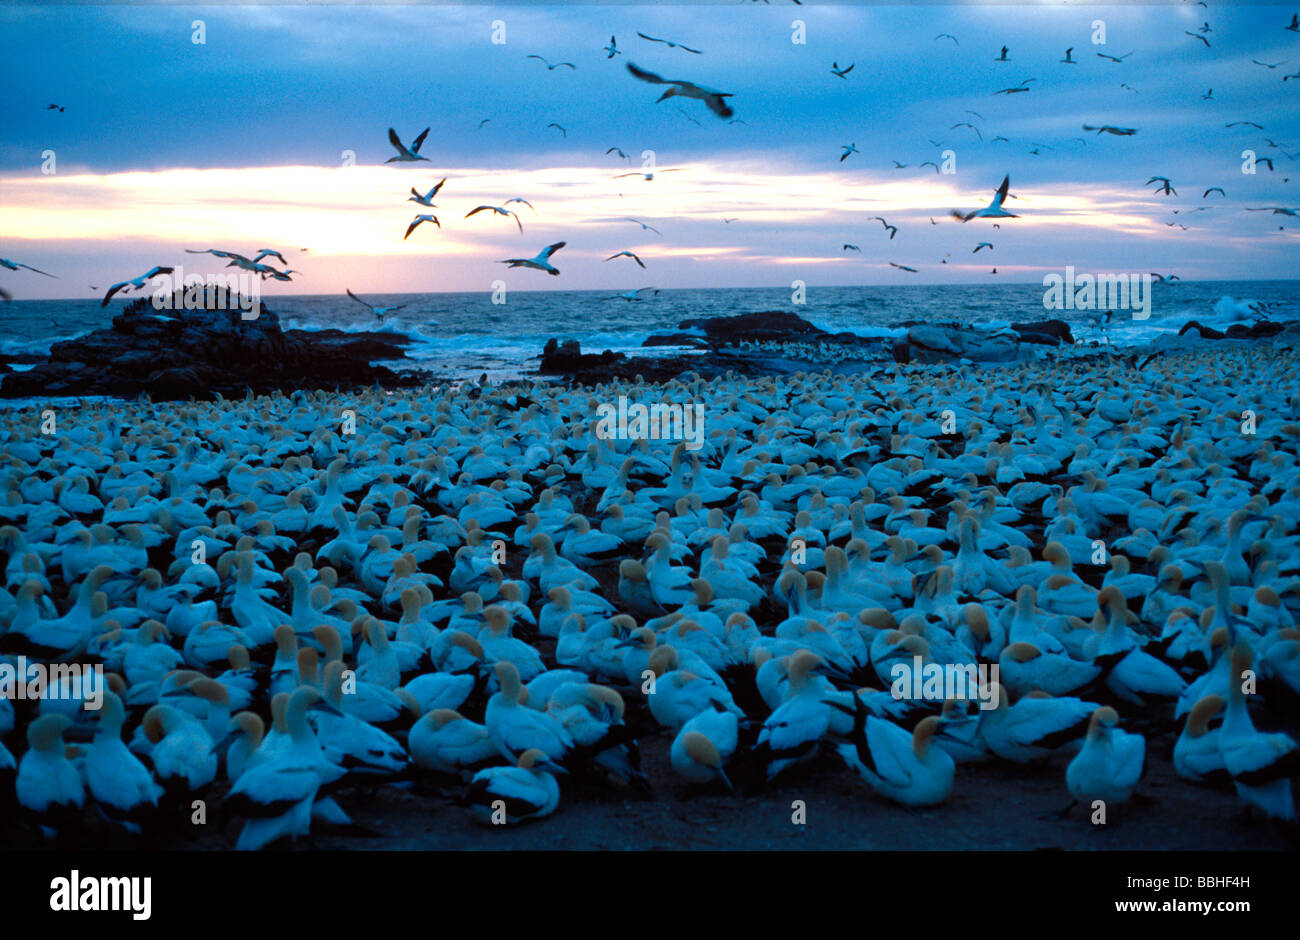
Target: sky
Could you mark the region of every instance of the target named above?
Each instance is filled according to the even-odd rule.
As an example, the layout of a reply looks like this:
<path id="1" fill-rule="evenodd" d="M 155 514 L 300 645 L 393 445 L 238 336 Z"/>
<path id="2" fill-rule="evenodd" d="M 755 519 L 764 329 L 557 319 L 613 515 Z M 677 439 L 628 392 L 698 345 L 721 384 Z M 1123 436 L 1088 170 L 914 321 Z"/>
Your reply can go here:
<path id="1" fill-rule="evenodd" d="M 82 297 L 160 264 L 216 273 L 221 262 L 183 249 L 280 250 L 297 274 L 292 283 L 266 282 L 264 293 L 487 291 L 500 279 L 514 289 L 659 288 L 988 282 L 993 265 L 1004 280 L 1033 281 L 1062 270 L 1177 273 L 1186 280 L 1294 277 L 1300 220 L 1244 208 L 1300 207 L 1300 32 L 1287 31 L 1291 7 L 1178 3 L 1103 7 L 1061 3 L 828 5 L 729 4 L 93 6 L 0 6 L 0 65 L 6 112 L 0 131 L 0 255 L 58 276 L 0 270 L 0 285 L 16 298 Z M 736 123 L 716 117 L 698 100 L 655 101 L 664 87 L 636 81 L 627 64 L 730 92 Z M 984 206 L 1007 174 L 1017 220 L 956 222 L 948 213 Z M 561 240 L 557 277 L 497 263 Z M 426 162 L 390 164 L 389 126 L 408 144 L 426 126 Z M 470 209 L 516 197 L 520 222 Z M 434 210 L 404 200 L 447 177 Z M 417 212 L 433 212 L 441 223 L 402 237 Z M 1138 128 L 1132 137 L 1082 131 L 1084 124 Z M 1275 163 L 1243 174 L 1244 150 Z M 637 31 L 702 50 L 697 55 L 638 37 Z M 1178 195 L 1157 193 L 1151 176 L 1168 177 Z M 653 180 L 614 177 L 643 168 L 658 168 Z M 622 249 L 637 252 L 647 269 L 626 258 L 603 260 Z M 946 159 L 952 174 L 918 164 Z"/>

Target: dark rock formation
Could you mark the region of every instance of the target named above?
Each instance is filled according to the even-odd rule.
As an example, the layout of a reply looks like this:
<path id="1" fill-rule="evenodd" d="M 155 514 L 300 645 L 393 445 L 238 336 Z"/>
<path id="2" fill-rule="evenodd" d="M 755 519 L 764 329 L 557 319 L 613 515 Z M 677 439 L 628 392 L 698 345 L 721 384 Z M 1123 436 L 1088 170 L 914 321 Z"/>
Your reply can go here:
<path id="1" fill-rule="evenodd" d="M 5 375 L 0 383 L 0 398 L 45 395 L 105 395 L 126 398 L 145 393 L 158 400 L 239 396 L 250 390 L 259 394 L 280 390 L 354 388 L 378 383 L 386 386 L 417 385 L 430 378 L 422 372 L 397 372 L 371 362 L 405 359 L 406 336 L 384 333 L 347 333 L 338 330 L 312 331 L 283 331 L 277 315 L 263 306 L 257 319 L 244 320 L 233 297 L 227 309 L 157 310 L 148 297 L 137 299 L 115 317 L 111 327 L 53 345 L 47 358 L 29 370 Z"/>
<path id="2" fill-rule="evenodd" d="M 1073 344 L 1074 340 L 1068 323 L 1058 319 L 1048 319 L 1050 320 L 1021 323 L 1012 323 L 1011 328 L 1020 334 L 1022 341 L 1055 345 L 1060 344 Z"/>
<path id="3" fill-rule="evenodd" d="M 1186 323 L 1179 331 L 1180 336 L 1191 332 L 1195 332 L 1203 338 L 1208 339 L 1221 339 L 1225 338 L 1226 334 L 1213 328 L 1201 325 L 1198 321 L 1193 320 Z"/>
<path id="4" fill-rule="evenodd" d="M 769 311 L 725 317 L 717 317 L 686 320 L 679 324 L 679 329 L 690 329 L 702 331 L 712 346 L 735 345 L 744 340 L 755 342 L 776 341 L 802 341 L 827 339 L 831 335 L 793 313 L 776 311 Z"/>

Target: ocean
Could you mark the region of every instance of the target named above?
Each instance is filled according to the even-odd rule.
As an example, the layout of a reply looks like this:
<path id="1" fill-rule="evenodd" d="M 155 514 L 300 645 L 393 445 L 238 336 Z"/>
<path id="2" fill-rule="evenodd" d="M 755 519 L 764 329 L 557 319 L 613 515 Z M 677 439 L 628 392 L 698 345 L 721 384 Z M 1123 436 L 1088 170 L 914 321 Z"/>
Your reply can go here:
<path id="1" fill-rule="evenodd" d="M 1153 286 L 1150 318 L 1141 321 L 1119 311 L 1104 334 L 1093 311 L 1044 310 L 1042 282 L 963 285 L 808 287 L 802 304 L 793 303 L 791 288 L 664 289 L 639 301 L 627 301 L 607 291 L 511 291 L 505 304 L 492 304 L 491 293 L 361 294 L 368 302 L 382 306 L 405 304 L 405 308 L 388 316 L 380 329 L 410 337 L 409 360 L 448 378 L 476 377 L 483 372 L 498 381 L 532 372 L 548 338 L 577 339 L 585 351 L 611 350 L 652 355 L 681 351 L 672 347 L 641 350 L 641 343 L 652 334 L 675 332 L 682 320 L 772 310 L 793 312 L 828 332 L 847 331 L 866 336 L 901 335 L 904 322 L 957 322 L 988 330 L 1012 322 L 1060 318 L 1070 323 L 1077 341 L 1108 341 L 1119 347 L 1142 345 L 1161 333 L 1176 332 L 1191 319 L 1221 330 L 1235 322 L 1252 322 L 1260 305 L 1266 305 L 1268 320 L 1300 319 L 1300 280 L 1181 281 Z M 45 354 L 54 343 L 107 325 L 125 302 L 116 299 L 103 309 L 97 299 L 77 300 L 16 300 L 0 305 L 0 356 Z M 276 295 L 264 297 L 264 305 L 278 314 L 285 329 L 375 331 L 375 317 L 344 295 Z"/>

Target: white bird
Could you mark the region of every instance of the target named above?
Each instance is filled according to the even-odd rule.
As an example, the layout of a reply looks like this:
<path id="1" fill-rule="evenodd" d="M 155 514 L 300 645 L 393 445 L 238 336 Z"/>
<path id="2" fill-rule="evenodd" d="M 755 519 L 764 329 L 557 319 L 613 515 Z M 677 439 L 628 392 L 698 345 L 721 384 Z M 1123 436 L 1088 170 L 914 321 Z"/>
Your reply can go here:
<path id="1" fill-rule="evenodd" d="M 500 690 L 489 699 L 485 713 L 484 722 L 492 741 L 502 755 L 511 760 L 531 749 L 537 749 L 551 759 L 560 760 L 574 745 L 573 738 L 555 718 L 548 714 L 524 706 L 520 701 L 522 688 L 517 668 L 509 660 L 496 663 L 495 672 Z"/>
<path id="2" fill-rule="evenodd" d="M 419 156 L 419 151 L 430 129 L 426 127 L 414 140 L 409 149 L 402 143 L 395 130 L 390 127 L 388 131 L 388 137 L 391 144 L 397 151 L 397 156 L 389 158 L 385 163 L 422 161 L 429 162 L 427 157 Z"/>
<path id="3" fill-rule="evenodd" d="M 488 205 L 480 205 L 466 214 L 464 218 L 468 218 L 482 211 L 490 211 L 496 214 L 513 217 L 517 225 L 520 232 L 522 233 L 522 225 L 517 213 L 511 210 L 496 206 Z"/>
<path id="4" fill-rule="evenodd" d="M 1207 695 L 1196 702 L 1189 711 L 1183 730 L 1175 744 L 1173 755 L 1173 765 L 1178 777 L 1196 782 L 1226 782 L 1229 778 L 1225 764 L 1221 742 L 1221 727 L 1209 728 L 1210 721 L 1222 711 L 1225 699 L 1218 695 Z"/>
<path id="5" fill-rule="evenodd" d="M 1125 732 L 1118 728 L 1119 715 L 1113 708 L 1106 706 L 1095 710 L 1090 719 L 1088 731 L 1082 747 L 1066 768 L 1067 787 L 1076 801 L 1090 805 L 1099 799 L 1108 805 L 1128 801 L 1145 772 L 1145 740 L 1141 735 Z"/>
<path id="6" fill-rule="evenodd" d="M 822 686 L 810 680 L 811 671 L 823 664 L 823 658 L 802 648 L 792 656 L 788 669 L 789 690 L 787 700 L 767 718 L 757 740 L 757 747 L 768 762 L 767 779 L 771 780 L 786 768 L 814 757 L 831 723 L 831 706 L 825 701 Z"/>
<path id="7" fill-rule="evenodd" d="M 154 780 L 149 771 L 122 741 L 121 732 L 126 716 L 122 701 L 114 692 L 105 692 L 92 744 L 86 754 L 84 770 L 88 788 L 98 810 L 103 817 L 137 835 L 141 833 L 140 823 L 156 809 L 162 789 Z"/>
<path id="8" fill-rule="evenodd" d="M 414 201 L 423 206 L 433 208 L 437 208 L 432 201 L 446 181 L 446 178 L 444 178 L 433 186 L 426 194 L 422 194 L 412 186 L 411 191 L 412 195 L 406 201 Z"/>
<path id="9" fill-rule="evenodd" d="M 648 230 L 660 235 L 663 235 L 659 230 L 637 219 L 628 217 L 624 217 L 619 221 L 628 221 L 639 225 L 644 230 Z"/>
<path id="10" fill-rule="evenodd" d="M 108 290 L 101 303 L 101 307 L 106 307 L 109 301 L 114 294 L 121 290 L 142 289 L 145 283 L 157 276 L 173 273 L 174 267 L 154 266 L 149 272 L 136 278 L 113 284 Z"/>
<path id="11" fill-rule="evenodd" d="M 562 241 L 550 245 L 543 249 L 533 258 L 529 259 L 515 258 L 502 260 L 497 263 L 506 263 L 510 268 L 521 267 L 532 268 L 556 276 L 560 274 L 559 270 L 548 262 L 552 254 L 565 246 L 566 242 Z"/>
<path id="12" fill-rule="evenodd" d="M 240 776 L 226 797 L 226 809 L 247 819 L 235 845 L 238 850 L 257 850 L 285 836 L 295 838 L 309 834 L 313 805 L 322 786 L 337 781 L 344 773 L 343 769 L 329 763 L 306 717 L 307 709 L 321 701 L 321 694 L 315 689 L 305 685 L 289 696 L 284 715 L 288 738 L 268 759 L 253 766 Z M 272 741 L 269 735 L 263 749 Z"/>
<path id="13" fill-rule="evenodd" d="M 460 774 L 482 769 L 485 765 L 499 761 L 501 756 L 485 726 L 465 718 L 454 709 L 440 708 L 424 714 L 411 728 L 408 737 L 408 746 L 413 762 L 421 768 L 439 773 Z"/>
<path id="14" fill-rule="evenodd" d="M 16 272 L 21 269 L 29 270 L 45 276 L 57 279 L 56 276 L 35 268 L 27 264 L 13 261 L 9 259 L 0 258 L 0 266 L 8 270 Z"/>
<path id="15" fill-rule="evenodd" d="M 648 181 L 653 181 L 656 173 L 677 172 L 682 170 L 679 168 L 664 169 L 651 171 L 635 171 L 627 173 L 614 175 L 613 179 L 623 178 L 635 176 L 639 176 Z"/>
<path id="16" fill-rule="evenodd" d="M 548 71 L 552 71 L 560 67 L 567 66 L 572 70 L 576 70 L 576 66 L 569 62 L 560 62 L 552 64 L 542 56 L 534 54 L 528 54 L 526 58 L 539 60 L 545 65 Z"/>
<path id="17" fill-rule="evenodd" d="M 1003 209 L 1002 205 L 1007 196 L 1009 185 L 1009 175 L 1007 175 L 1002 182 L 989 206 L 966 213 L 953 210 L 951 216 L 963 222 L 967 222 L 974 218 L 1017 218 L 1018 216 Z"/>
<path id="18" fill-rule="evenodd" d="M 529 749 L 520 755 L 517 765 L 513 767 L 491 767 L 481 770 L 473 776 L 465 798 L 477 820 L 487 824 L 495 824 L 500 817 L 507 824 L 514 824 L 532 818 L 540 818 L 551 814 L 559 804 L 559 786 L 553 774 L 566 772 L 538 749 Z"/>
<path id="19" fill-rule="evenodd" d="M 605 261 L 610 261 L 616 258 L 626 256 L 632 259 L 644 270 L 646 267 L 639 257 L 634 253 L 628 250 L 623 250 L 612 255 L 605 259 Z"/>
<path id="20" fill-rule="evenodd" d="M 381 322 L 386 314 L 404 308 L 410 304 L 405 304 L 381 307 L 377 307 L 363 300 L 345 288 L 346 293 L 350 298 L 368 308 L 377 318 Z"/>
<path id="21" fill-rule="evenodd" d="M 738 741 L 739 720 L 735 713 L 715 705 L 702 711 L 684 724 L 671 745 L 670 758 L 673 768 L 690 783 L 706 784 L 718 779 L 731 790 L 732 785 L 723 768 L 735 752 Z"/>
<path id="22" fill-rule="evenodd" d="M 1225 767 L 1232 779 L 1239 798 L 1246 804 L 1263 810 L 1268 816 L 1294 823 L 1296 816 L 1290 778 L 1300 775 L 1300 749 L 1294 740 L 1284 733 L 1264 733 L 1256 730 L 1248 712 L 1242 686 L 1244 673 L 1250 669 L 1252 654 L 1245 642 L 1239 642 L 1231 652 L 1232 675 L 1228 688 L 1228 707 L 1220 733 L 1220 744 Z"/>
<path id="23" fill-rule="evenodd" d="M 425 222 L 431 222 L 441 229 L 440 222 L 436 216 L 431 214 L 417 214 L 408 226 L 403 238 L 404 242 L 412 234 L 419 225 Z"/>
<path id="24" fill-rule="evenodd" d="M 940 717 L 932 715 L 919 722 L 912 733 L 888 721 L 867 714 L 867 708 L 861 697 L 853 696 L 855 711 L 854 728 L 849 743 L 839 745 L 838 750 L 847 766 L 858 773 L 878 794 L 906 806 L 932 806 L 943 802 L 951 795 L 955 774 L 955 761 L 933 739 L 940 726 Z"/>
<path id="25" fill-rule="evenodd" d="M 76 767 L 66 756 L 62 735 L 74 722 L 63 714 L 48 714 L 35 719 L 28 725 L 26 735 L 29 747 L 19 763 L 14 785 L 18 804 L 32 814 L 47 834 L 68 830 L 80 821 L 85 795 L 81 777 Z"/>
<path id="26" fill-rule="evenodd" d="M 626 67 L 633 76 L 644 82 L 671 86 L 657 99 L 657 103 L 674 96 L 684 96 L 704 102 L 708 108 L 720 118 L 731 118 L 734 112 L 725 99 L 734 95 L 702 86 L 684 80 L 664 79 L 658 75 L 642 69 L 629 62 Z"/>

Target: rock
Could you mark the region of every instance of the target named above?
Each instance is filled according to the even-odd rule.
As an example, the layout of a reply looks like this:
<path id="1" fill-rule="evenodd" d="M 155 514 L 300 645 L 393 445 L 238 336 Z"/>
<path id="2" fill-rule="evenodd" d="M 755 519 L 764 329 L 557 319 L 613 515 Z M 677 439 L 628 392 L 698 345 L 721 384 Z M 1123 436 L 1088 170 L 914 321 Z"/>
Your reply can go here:
<path id="1" fill-rule="evenodd" d="M 1059 319 L 1047 320 L 1012 324 L 1010 328 L 1019 333 L 1022 341 L 1055 345 L 1062 344 L 1073 344 L 1074 340 L 1068 323 Z"/>
<path id="2" fill-rule="evenodd" d="M 1183 335 L 1192 332 L 1199 334 L 1201 338 L 1208 339 L 1222 339 L 1226 337 L 1226 334 L 1210 327 L 1205 327 L 1194 320 L 1186 323 L 1179 331 L 1178 335 Z"/>
<path id="3" fill-rule="evenodd" d="M 596 376 L 609 374 L 610 367 L 614 364 L 627 359 L 625 355 L 606 350 L 599 354 L 582 354 L 579 342 L 571 339 L 561 342 L 552 336 L 545 345 L 538 370 L 541 374 L 563 374 L 575 376 L 581 373 L 592 373 Z"/>
<path id="4" fill-rule="evenodd" d="M 896 362 L 903 363 L 912 362 L 911 347 L 906 339 L 899 339 L 893 343 L 891 351 Z"/>
<path id="5" fill-rule="evenodd" d="M 702 331 L 712 346 L 737 345 L 742 339 L 755 342 L 778 341 L 803 341 L 820 339 L 831 335 L 791 312 L 767 311 L 740 315 L 686 320 L 679 324 L 679 329 L 690 329 Z"/>
<path id="6" fill-rule="evenodd" d="M 339 330 L 283 331 L 277 314 L 263 306 L 257 319 L 244 320 L 236 297 L 221 309 L 156 309 L 152 297 L 139 297 L 113 319 L 111 327 L 58 343 L 31 370 L 6 375 L 0 383 L 0 398 L 56 394 L 132 397 L 145 393 L 157 400 L 241 396 L 251 389 L 255 393 L 321 388 L 352 388 L 374 385 L 415 385 L 427 380 L 423 372 L 397 372 L 371 362 L 405 359 L 406 337 L 385 333 L 345 333 Z"/>
<path id="7" fill-rule="evenodd" d="M 1272 336 L 1282 332 L 1285 328 L 1282 323 L 1271 321 L 1261 321 L 1249 325 L 1237 323 L 1229 326 L 1225 335 L 1230 338 L 1260 338 Z"/>

